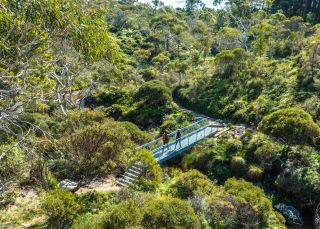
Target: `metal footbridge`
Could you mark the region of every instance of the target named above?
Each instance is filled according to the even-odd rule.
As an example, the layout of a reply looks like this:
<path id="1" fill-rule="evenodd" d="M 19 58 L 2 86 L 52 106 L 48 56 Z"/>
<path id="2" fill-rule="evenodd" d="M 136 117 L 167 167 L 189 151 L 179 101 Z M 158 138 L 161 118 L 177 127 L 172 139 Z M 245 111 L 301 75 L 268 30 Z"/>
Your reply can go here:
<path id="1" fill-rule="evenodd" d="M 180 129 L 181 137 L 180 139 L 175 139 L 177 131 L 168 134 L 169 140 L 167 144 L 163 145 L 162 138 L 159 138 L 141 146 L 135 149 L 135 151 L 139 151 L 143 149 L 146 149 L 151 151 L 154 157 L 159 164 L 162 164 L 167 161 L 190 150 L 192 147 L 208 137 L 217 135 L 220 133 L 224 132 L 229 128 L 224 125 L 214 122 L 206 118 L 202 118 L 197 121 L 186 127 Z M 137 161 L 134 165 L 129 168 L 128 171 L 117 180 L 117 184 L 121 186 L 128 186 L 133 185 L 134 181 L 140 176 L 143 170 L 143 164 L 141 161 Z"/>

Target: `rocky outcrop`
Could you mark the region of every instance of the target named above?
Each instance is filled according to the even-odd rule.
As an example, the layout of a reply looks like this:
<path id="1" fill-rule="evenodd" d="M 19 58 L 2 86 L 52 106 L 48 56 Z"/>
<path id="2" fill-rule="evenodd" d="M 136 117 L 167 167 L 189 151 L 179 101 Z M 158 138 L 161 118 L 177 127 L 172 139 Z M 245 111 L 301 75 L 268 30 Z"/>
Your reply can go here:
<path id="1" fill-rule="evenodd" d="M 287 223 L 294 226 L 302 226 L 303 224 L 303 220 L 301 216 L 301 213 L 295 207 L 288 205 L 283 204 L 279 204 L 275 206 L 275 209 L 281 213 L 285 218 Z"/>

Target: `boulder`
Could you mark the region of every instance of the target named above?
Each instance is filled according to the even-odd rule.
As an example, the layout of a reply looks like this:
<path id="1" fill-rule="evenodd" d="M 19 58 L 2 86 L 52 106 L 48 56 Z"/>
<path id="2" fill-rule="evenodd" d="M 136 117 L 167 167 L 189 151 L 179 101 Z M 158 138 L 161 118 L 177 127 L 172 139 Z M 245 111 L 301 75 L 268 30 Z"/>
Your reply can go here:
<path id="1" fill-rule="evenodd" d="M 61 189 L 67 190 L 73 192 L 78 190 L 80 186 L 80 183 L 78 182 L 71 181 L 67 179 L 62 181 L 59 184 Z"/>
<path id="2" fill-rule="evenodd" d="M 287 223 L 294 226 L 302 226 L 303 224 L 303 220 L 301 215 L 299 211 L 295 207 L 288 205 L 283 204 L 279 204 L 275 206 L 275 209 L 281 213 L 284 217 L 285 218 Z"/>

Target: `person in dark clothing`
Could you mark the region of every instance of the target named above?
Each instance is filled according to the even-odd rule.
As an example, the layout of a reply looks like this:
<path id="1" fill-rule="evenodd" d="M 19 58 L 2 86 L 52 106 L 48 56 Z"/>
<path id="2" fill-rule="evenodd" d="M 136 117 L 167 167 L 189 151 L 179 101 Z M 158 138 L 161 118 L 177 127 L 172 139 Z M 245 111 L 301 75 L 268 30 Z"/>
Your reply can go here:
<path id="1" fill-rule="evenodd" d="M 181 133 L 179 129 L 176 134 L 176 137 L 175 150 L 177 145 L 179 142 L 179 146 L 181 149 Z"/>

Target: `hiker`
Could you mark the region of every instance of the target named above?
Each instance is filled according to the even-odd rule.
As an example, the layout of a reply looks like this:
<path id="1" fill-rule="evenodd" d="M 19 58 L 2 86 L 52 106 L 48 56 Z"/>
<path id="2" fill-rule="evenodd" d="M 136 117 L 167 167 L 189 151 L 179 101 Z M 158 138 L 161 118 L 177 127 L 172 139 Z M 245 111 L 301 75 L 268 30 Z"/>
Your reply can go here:
<path id="1" fill-rule="evenodd" d="M 177 145 L 179 142 L 179 146 L 181 149 L 181 133 L 179 129 L 176 134 L 176 137 L 175 150 Z"/>
<path id="2" fill-rule="evenodd" d="M 162 136 L 163 146 L 163 150 L 164 148 L 164 147 L 166 144 L 168 148 L 168 142 L 169 140 L 168 135 L 166 131 L 165 130 Z"/>

